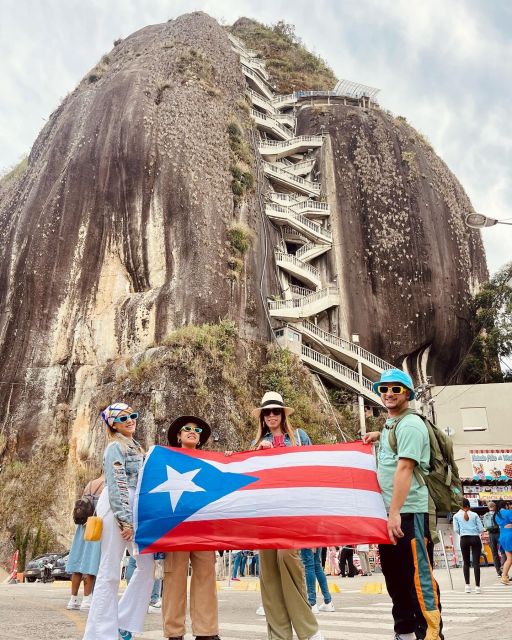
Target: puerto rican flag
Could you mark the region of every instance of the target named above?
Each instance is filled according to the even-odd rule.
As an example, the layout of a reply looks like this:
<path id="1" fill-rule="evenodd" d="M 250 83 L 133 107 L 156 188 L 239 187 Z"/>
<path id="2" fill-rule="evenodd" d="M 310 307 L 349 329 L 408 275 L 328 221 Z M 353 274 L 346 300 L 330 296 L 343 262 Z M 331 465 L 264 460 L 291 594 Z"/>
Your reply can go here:
<path id="1" fill-rule="evenodd" d="M 223 453 L 158 446 L 151 447 L 140 476 L 135 504 L 135 541 L 141 554 L 161 551 L 281 548 L 310 548 L 348 544 L 389 543 L 386 511 L 377 481 L 375 460 L 371 445 L 354 442 L 336 445 L 287 447 L 240 453 L 227 457 Z"/>

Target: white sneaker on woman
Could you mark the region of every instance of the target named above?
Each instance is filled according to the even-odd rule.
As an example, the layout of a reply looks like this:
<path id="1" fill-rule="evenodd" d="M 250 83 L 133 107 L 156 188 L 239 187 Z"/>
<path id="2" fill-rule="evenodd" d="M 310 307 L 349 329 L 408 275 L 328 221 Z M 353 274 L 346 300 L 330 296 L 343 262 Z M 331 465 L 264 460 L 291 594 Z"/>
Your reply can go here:
<path id="1" fill-rule="evenodd" d="M 80 608 L 80 604 L 79 600 L 77 596 L 71 596 L 66 608 L 69 610 L 79 610 Z"/>
<path id="2" fill-rule="evenodd" d="M 470 585 L 466 585 L 465 588 L 465 593 L 471 593 L 471 589 Z"/>
<path id="3" fill-rule="evenodd" d="M 480 586 L 476 586 L 475 588 L 475 592 L 476 594 L 480 594 L 481 592 L 481 588 Z"/>
<path id="4" fill-rule="evenodd" d="M 86 611 L 90 610 L 91 606 L 92 599 L 92 595 L 88 595 L 90 596 L 84 596 L 81 603 L 80 608 L 81 611 Z"/>
<path id="5" fill-rule="evenodd" d="M 311 609 L 314 614 L 318 614 L 319 612 L 319 608 L 317 604 L 316 603 L 313 605 L 311 605 Z"/>
<path id="6" fill-rule="evenodd" d="M 263 606 L 260 606 L 256 611 L 256 615 L 261 616 L 265 616 L 265 611 Z"/>
<path id="7" fill-rule="evenodd" d="M 332 601 L 328 602 L 330 603 L 326 603 L 319 605 L 318 609 L 322 612 L 333 612 L 336 610 Z"/>

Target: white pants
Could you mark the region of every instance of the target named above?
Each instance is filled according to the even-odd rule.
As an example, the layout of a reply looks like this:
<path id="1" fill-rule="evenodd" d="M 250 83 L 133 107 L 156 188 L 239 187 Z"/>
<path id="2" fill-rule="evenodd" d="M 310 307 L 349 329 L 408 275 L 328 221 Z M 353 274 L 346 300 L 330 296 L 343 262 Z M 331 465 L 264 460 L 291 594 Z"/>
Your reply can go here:
<path id="1" fill-rule="evenodd" d="M 97 514 L 103 518 L 103 529 L 101 541 L 101 559 L 83 640 L 118 640 L 118 628 L 142 634 L 154 580 L 154 559 L 152 554 L 137 556 L 137 567 L 129 584 L 119 602 L 118 597 L 121 562 L 127 548 L 133 554 L 133 545 L 123 540 L 120 530 L 109 504 L 107 488 L 105 487 L 98 502 Z M 130 500 L 133 506 L 134 490 L 130 489 Z"/>

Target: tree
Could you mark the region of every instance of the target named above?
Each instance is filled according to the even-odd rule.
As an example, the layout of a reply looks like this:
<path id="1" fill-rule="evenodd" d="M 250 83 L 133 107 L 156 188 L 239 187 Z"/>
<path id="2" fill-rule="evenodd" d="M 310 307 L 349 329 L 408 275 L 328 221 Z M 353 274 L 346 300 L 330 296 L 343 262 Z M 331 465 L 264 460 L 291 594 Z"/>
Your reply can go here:
<path id="1" fill-rule="evenodd" d="M 474 303 L 476 336 L 467 355 L 462 364 L 459 378 L 465 382 L 471 384 L 512 381 L 512 372 L 510 359 L 512 355 L 512 262 L 498 271 L 481 289 L 475 297 Z"/>

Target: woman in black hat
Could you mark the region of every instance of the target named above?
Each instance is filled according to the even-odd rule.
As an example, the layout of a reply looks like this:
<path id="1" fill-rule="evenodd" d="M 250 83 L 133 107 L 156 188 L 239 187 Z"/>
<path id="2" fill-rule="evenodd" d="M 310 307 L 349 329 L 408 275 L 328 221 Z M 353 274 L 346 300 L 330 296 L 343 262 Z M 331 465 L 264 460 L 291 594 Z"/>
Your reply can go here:
<path id="1" fill-rule="evenodd" d="M 162 607 L 164 634 L 170 640 L 184 640 L 187 598 L 187 580 L 189 563 L 193 564 L 190 593 L 190 614 L 193 633 L 197 640 L 220 640 L 218 633 L 218 608 L 214 551 L 178 551 L 165 554 Z M 168 442 L 170 446 L 179 447 L 190 450 L 199 448 L 205 444 L 210 437 L 211 429 L 207 422 L 195 416 L 181 416 L 172 423 L 168 431 Z"/>

